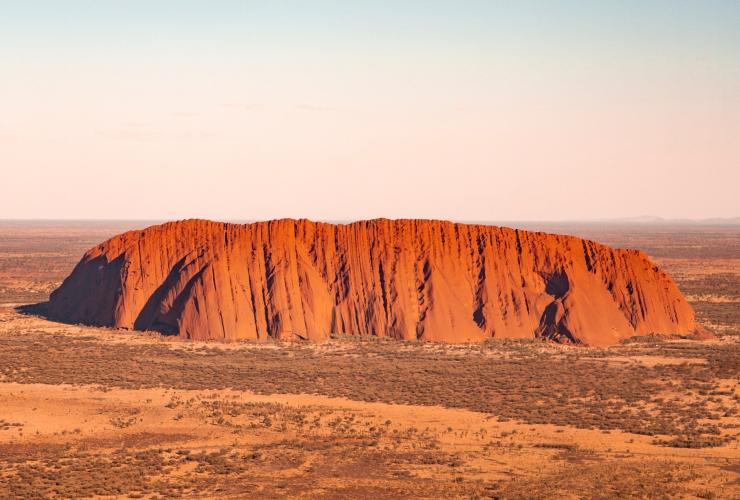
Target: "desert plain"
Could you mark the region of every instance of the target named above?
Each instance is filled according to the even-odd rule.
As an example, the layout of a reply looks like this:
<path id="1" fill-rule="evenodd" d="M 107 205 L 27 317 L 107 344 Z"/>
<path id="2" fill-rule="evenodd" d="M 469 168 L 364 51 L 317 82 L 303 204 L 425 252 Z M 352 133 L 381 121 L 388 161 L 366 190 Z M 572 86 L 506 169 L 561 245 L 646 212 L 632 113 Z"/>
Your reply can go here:
<path id="1" fill-rule="evenodd" d="M 140 222 L 5 222 L 0 223 L 0 498 L 172 498 L 253 498 L 258 497 L 399 498 L 739 498 L 740 490 L 740 228 L 727 226 L 611 225 L 540 225 L 531 229 L 579 235 L 617 247 L 641 249 L 672 275 L 702 323 L 716 334 L 712 340 L 640 337 L 609 348 L 570 346 L 536 340 L 490 340 L 480 344 L 446 344 L 338 337 L 322 343 L 293 342 L 227 343 L 183 341 L 164 335 L 57 323 L 44 318 L 44 303 L 87 249 L 123 230 L 146 225 Z"/>

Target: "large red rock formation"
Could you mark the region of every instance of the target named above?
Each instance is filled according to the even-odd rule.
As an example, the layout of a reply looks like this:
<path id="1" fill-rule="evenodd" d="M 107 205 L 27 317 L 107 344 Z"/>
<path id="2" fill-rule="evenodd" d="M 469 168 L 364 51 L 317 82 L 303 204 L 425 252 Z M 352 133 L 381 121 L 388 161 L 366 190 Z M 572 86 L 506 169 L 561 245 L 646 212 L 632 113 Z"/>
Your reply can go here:
<path id="1" fill-rule="evenodd" d="M 381 219 L 338 225 L 300 220 L 280 220 L 247 224 L 231 224 L 197 220 L 174 222 L 121 234 L 88 251 L 65 282 L 50 296 L 50 317 L 69 322 L 159 331 L 193 339 L 327 338 L 330 334 L 373 335 L 447 342 L 478 341 L 491 337 L 508 338 L 545 337 L 566 342 L 605 346 L 631 336 L 649 334 L 690 334 L 698 330 L 693 311 L 669 276 L 639 251 L 616 249 L 574 237 L 479 225 L 456 224 L 442 221 Z"/>

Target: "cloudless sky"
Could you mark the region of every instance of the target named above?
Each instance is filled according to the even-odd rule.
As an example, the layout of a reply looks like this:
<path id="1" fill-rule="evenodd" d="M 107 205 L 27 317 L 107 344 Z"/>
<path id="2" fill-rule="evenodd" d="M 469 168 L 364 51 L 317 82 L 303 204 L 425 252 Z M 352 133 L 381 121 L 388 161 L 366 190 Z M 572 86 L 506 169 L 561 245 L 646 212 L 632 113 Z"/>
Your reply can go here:
<path id="1" fill-rule="evenodd" d="M 343 220 L 384 216 L 471 220 L 582 219 L 647 215 L 696 218 L 740 215 L 740 3 L 736 0 L 509 1 L 485 0 L 308 1 L 0 0 L 0 218 L 170 218 L 261 219 L 284 217 Z"/>

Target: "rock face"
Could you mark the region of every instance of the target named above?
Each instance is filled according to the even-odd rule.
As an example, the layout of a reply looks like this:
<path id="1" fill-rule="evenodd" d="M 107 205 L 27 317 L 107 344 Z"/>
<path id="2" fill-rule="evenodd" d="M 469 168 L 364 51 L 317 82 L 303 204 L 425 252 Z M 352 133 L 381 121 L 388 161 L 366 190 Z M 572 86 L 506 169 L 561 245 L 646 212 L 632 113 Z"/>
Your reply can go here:
<path id="1" fill-rule="evenodd" d="M 300 220 L 279 220 L 249 224 L 231 224 L 197 220 L 179 221 L 121 234 L 88 251 L 69 277 L 50 297 L 49 316 L 67 322 L 157 331 L 193 339 L 229 339 L 298 338 L 320 340 L 334 334 L 371 335 L 450 342 L 480 341 L 489 337 L 510 338 L 545 337 L 560 341 L 600 346 L 613 344 L 626 337 L 649 334 L 690 334 L 700 331 L 692 310 L 669 276 L 639 251 L 615 249 L 579 238 L 489 226 L 458 224 L 442 221 L 381 219 L 338 225 Z"/>

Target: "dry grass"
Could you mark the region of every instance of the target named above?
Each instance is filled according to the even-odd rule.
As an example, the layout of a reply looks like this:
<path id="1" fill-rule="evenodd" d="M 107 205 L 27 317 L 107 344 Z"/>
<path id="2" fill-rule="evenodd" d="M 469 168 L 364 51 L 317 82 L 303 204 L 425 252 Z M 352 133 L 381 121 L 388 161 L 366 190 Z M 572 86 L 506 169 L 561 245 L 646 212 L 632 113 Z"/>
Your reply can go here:
<path id="1" fill-rule="evenodd" d="M 673 274 L 703 320 L 723 336 L 719 341 L 695 342 L 643 337 L 609 349 L 574 348 L 533 341 L 492 341 L 482 345 L 450 346 L 375 340 L 335 339 L 325 344 L 204 344 L 179 342 L 152 335 L 56 324 L 0 307 L 0 498 L 69 498 L 105 496 L 139 498 L 206 497 L 308 497 L 611 498 L 716 498 L 740 496 L 739 430 L 740 316 L 740 232 L 721 229 L 702 233 L 677 231 L 580 233 L 612 244 L 645 248 Z M 13 227 L 0 226 L 0 304 L 39 302 L 65 276 L 84 250 L 121 227 Z"/>
<path id="2" fill-rule="evenodd" d="M 677 438 L 663 441 L 672 447 L 686 441 L 691 446 L 719 445 L 736 437 L 737 431 L 728 420 L 736 417 L 740 393 L 736 384 L 727 389 L 724 382 L 740 373 L 740 344 L 734 342 L 714 343 L 663 342 L 659 344 L 633 344 L 607 349 L 565 348 L 548 344 L 516 341 L 490 342 L 480 346 L 440 346 L 408 343 L 401 346 L 395 341 L 336 341 L 321 346 L 286 344 L 272 350 L 246 344 L 237 349 L 203 345 L 175 348 L 166 343 L 134 344 L 101 342 L 97 339 L 29 332 L 22 335 L 0 336 L 0 375 L 5 382 L 88 385 L 129 389 L 164 387 L 193 390 L 234 389 L 262 394 L 293 394 L 308 393 L 366 401 L 462 408 L 534 424 L 568 425 L 586 429 L 617 430 L 644 435 Z M 659 355 L 680 362 L 649 365 L 629 361 L 637 357 Z"/>

